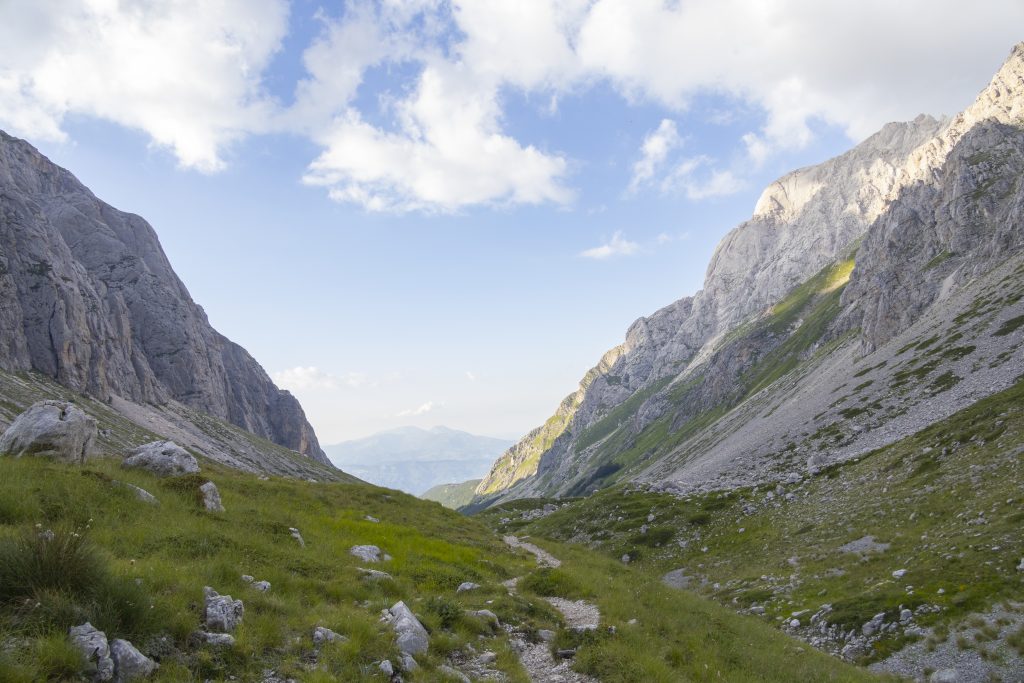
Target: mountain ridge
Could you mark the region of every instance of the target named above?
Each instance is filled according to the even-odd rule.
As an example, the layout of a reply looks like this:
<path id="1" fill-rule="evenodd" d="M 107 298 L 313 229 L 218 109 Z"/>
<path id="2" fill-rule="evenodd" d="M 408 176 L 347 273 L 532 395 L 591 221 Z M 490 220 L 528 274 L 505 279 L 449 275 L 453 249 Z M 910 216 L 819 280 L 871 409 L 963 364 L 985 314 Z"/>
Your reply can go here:
<path id="1" fill-rule="evenodd" d="M 258 362 L 244 349 L 217 332 L 173 270 L 152 227 L 137 215 L 121 212 L 97 198 L 67 170 L 57 166 L 28 143 L 0 131 L 0 303 L 0 327 L 8 331 L 0 345 L 0 369 L 10 372 L 36 371 L 67 387 L 107 402 L 145 407 L 181 405 L 230 423 L 327 466 L 331 466 L 297 400 L 288 392 L 277 388 Z"/>
<path id="2" fill-rule="evenodd" d="M 1008 149 L 1001 167 L 971 170 L 965 160 L 971 156 L 984 166 L 978 146 L 1006 143 L 1011 149 L 1024 116 L 1024 44 L 1018 45 L 974 103 L 955 117 L 940 120 L 923 115 L 911 122 L 890 124 L 840 157 L 788 174 L 766 187 L 751 218 L 724 237 L 710 263 L 704 289 L 632 324 L 623 344 L 609 351 L 545 424 L 522 439 L 499 459 L 477 490 L 477 505 L 520 496 L 564 494 L 573 470 L 635 466 L 621 458 L 646 458 L 649 476 L 669 476 L 655 461 L 665 456 L 656 444 L 691 438 L 682 432 L 702 430 L 734 410 L 735 382 L 775 349 L 794 348 L 796 336 L 809 336 L 804 317 L 817 309 L 802 307 L 828 299 L 828 315 L 819 311 L 817 336 L 786 362 L 799 367 L 816 348 L 856 331 L 859 355 L 869 353 L 907 329 L 941 293 L 969 284 L 963 272 L 980 276 L 994 268 L 992 248 L 1005 250 L 1018 244 L 1013 200 L 1006 201 L 1003 236 L 983 244 L 985 233 L 948 219 L 941 228 L 945 241 L 961 240 L 963 253 L 934 269 L 917 278 L 912 302 L 903 307 L 899 268 L 908 255 L 889 248 L 907 216 L 936 214 L 922 195 L 944 183 L 971 185 L 967 198 L 984 202 L 991 184 L 1012 182 L 1016 150 Z M 847 264 L 830 298 L 808 290 L 794 316 L 787 317 L 776 310 L 795 292 L 840 263 Z M 918 229 L 912 243 L 929 260 L 944 253 L 932 236 L 941 217 Z M 596 482 L 638 474 L 612 470 L 595 478 Z M 950 280 L 937 288 L 929 279 L 941 273 Z M 686 457 L 700 459 L 702 450 L 695 445 Z M 955 264 L 964 268 L 959 277 L 947 271 Z M 766 327 L 775 310 L 778 324 Z M 886 274 L 872 279 L 871 270 Z M 960 195 L 947 191 L 947 201 Z"/>

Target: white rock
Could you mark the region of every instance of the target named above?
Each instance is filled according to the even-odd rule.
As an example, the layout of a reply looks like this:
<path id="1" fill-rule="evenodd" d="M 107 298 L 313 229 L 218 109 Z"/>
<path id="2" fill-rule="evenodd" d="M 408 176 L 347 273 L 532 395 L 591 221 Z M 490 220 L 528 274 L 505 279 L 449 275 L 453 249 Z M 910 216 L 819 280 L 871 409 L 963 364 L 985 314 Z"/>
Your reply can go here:
<path id="1" fill-rule="evenodd" d="M 296 540 L 301 547 L 305 547 L 305 543 L 303 538 L 301 534 L 297 528 L 289 528 L 290 535 Z"/>
<path id="2" fill-rule="evenodd" d="M 263 580 L 252 583 L 252 587 L 258 591 L 263 592 L 268 592 L 271 590 L 271 586 L 270 582 Z"/>
<path id="3" fill-rule="evenodd" d="M 313 629 L 312 639 L 315 645 L 320 645 L 327 643 L 343 642 L 347 640 L 347 638 L 326 627 L 318 626 Z"/>
<path id="4" fill-rule="evenodd" d="M 199 487 L 203 499 L 203 503 L 206 510 L 214 512 L 224 512 L 225 510 L 220 497 L 219 491 L 216 486 L 211 480 Z"/>
<path id="5" fill-rule="evenodd" d="M 365 562 L 375 563 L 382 561 L 383 554 L 380 548 L 374 545 L 357 545 L 350 548 L 350 554 L 360 559 Z"/>
<path id="6" fill-rule="evenodd" d="M 92 455 L 97 432 L 96 422 L 72 403 L 52 400 L 45 400 L 34 404 L 18 416 L 0 437 L 0 455 L 10 455 L 16 457 L 27 455 L 43 456 L 74 464 L 81 464 Z"/>
<path id="7" fill-rule="evenodd" d="M 204 622 L 207 628 L 213 631 L 224 632 L 232 632 L 242 622 L 244 614 L 244 606 L 242 600 L 234 600 L 228 595 L 220 595 L 210 587 L 204 587 Z"/>
<path id="8" fill-rule="evenodd" d="M 480 585 L 472 582 L 464 582 L 457 587 L 457 593 L 460 593 L 474 590 L 480 588 Z"/>
<path id="9" fill-rule="evenodd" d="M 135 681 L 146 678 L 153 674 L 158 667 L 157 663 L 140 652 L 128 641 L 120 639 L 114 639 L 111 644 L 110 649 L 115 671 L 115 680 L 119 682 Z"/>
<path id="10" fill-rule="evenodd" d="M 71 643 L 83 656 L 89 663 L 88 673 L 92 674 L 94 679 L 100 681 L 112 681 L 114 674 L 114 664 L 108 642 L 105 634 L 87 622 L 81 625 L 69 629 L 69 636 Z"/>
<path id="11" fill-rule="evenodd" d="M 429 646 L 429 636 L 426 630 L 404 602 L 400 601 L 387 611 L 389 615 L 388 620 L 397 637 L 397 646 L 401 652 L 411 655 L 415 655 L 425 652 Z"/>
<path id="12" fill-rule="evenodd" d="M 389 660 L 383 660 L 378 666 L 382 673 L 389 678 L 394 675 L 394 668 L 392 664 Z"/>
<path id="13" fill-rule="evenodd" d="M 901 578 L 907 574 L 907 569 L 899 569 L 892 572 L 892 577 L 897 579 Z"/>
<path id="14" fill-rule="evenodd" d="M 143 469 L 159 477 L 165 477 L 178 476 L 191 473 L 198 473 L 200 469 L 198 463 L 194 457 L 182 448 L 172 441 L 154 441 L 135 448 L 122 463 L 122 467 Z"/>

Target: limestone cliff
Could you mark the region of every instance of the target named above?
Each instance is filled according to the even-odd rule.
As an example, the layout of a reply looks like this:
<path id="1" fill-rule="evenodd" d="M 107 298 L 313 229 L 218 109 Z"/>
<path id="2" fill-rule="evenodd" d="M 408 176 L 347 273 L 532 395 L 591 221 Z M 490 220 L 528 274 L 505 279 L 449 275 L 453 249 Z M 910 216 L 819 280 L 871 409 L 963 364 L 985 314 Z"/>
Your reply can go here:
<path id="1" fill-rule="evenodd" d="M 537 433 L 530 434 L 500 459 L 476 491 L 483 498 L 579 493 L 628 478 L 696 478 L 716 476 L 742 453 L 768 455 L 799 440 L 798 436 L 831 412 L 811 418 L 807 404 L 791 414 L 801 425 L 744 417 L 751 440 L 730 442 L 726 423 L 735 431 L 740 407 L 753 396 L 785 385 L 820 360 L 822 349 L 864 356 L 908 333 L 938 301 L 955 300 L 1019 250 L 1022 235 L 1019 140 L 1024 117 L 1024 45 L 1020 45 L 969 109 L 947 121 L 921 116 L 911 122 L 890 124 L 845 154 L 816 166 L 798 170 L 769 185 L 757 203 L 752 217 L 725 236 L 711 260 L 702 290 L 634 323 L 610 360 L 595 368 L 544 429 L 543 450 L 537 448 Z M 790 401 L 799 389 L 786 385 Z M 854 438 L 843 453 L 855 452 Z M 821 385 L 832 382 L 815 375 Z"/>
<path id="2" fill-rule="evenodd" d="M 326 465 L 330 465 L 296 398 L 275 386 L 260 365 L 244 349 L 215 331 L 173 270 L 152 227 L 140 217 L 119 211 L 98 199 L 69 172 L 55 165 L 29 144 L 0 132 L 0 369 L 10 371 L 32 370 L 53 378 L 65 386 L 109 402 L 116 397 L 138 404 L 162 405 L 173 401 L 226 421 Z"/>

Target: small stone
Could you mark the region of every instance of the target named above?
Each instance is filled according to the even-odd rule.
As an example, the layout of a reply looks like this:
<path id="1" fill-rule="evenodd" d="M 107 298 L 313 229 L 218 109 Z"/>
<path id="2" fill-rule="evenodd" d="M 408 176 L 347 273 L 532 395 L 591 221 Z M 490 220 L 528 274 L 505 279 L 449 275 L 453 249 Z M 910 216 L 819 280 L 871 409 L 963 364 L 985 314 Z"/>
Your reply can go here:
<path id="1" fill-rule="evenodd" d="M 235 640 L 232 635 L 224 633 L 213 633 L 202 631 L 197 631 L 195 635 L 197 636 L 199 640 L 209 645 L 221 647 L 233 647 Z"/>
<path id="2" fill-rule="evenodd" d="M 909 621 L 913 618 L 913 612 L 908 609 L 902 609 L 900 613 L 900 622 L 905 623 Z"/>
<path id="3" fill-rule="evenodd" d="M 630 564 L 631 559 L 630 555 L 627 553 L 628 554 L 623 554 L 621 558 L 622 563 L 626 564 Z"/>
<path id="4" fill-rule="evenodd" d="M 551 642 L 555 639 L 556 635 L 553 631 L 545 629 L 541 629 L 537 631 L 537 636 L 541 641 L 546 642 Z"/>
<path id="5" fill-rule="evenodd" d="M 461 683 L 471 683 L 471 679 L 461 672 L 447 665 L 441 665 L 438 669 L 442 674 Z"/>
<path id="6" fill-rule="evenodd" d="M 385 660 L 379 663 L 379 669 L 389 678 L 394 675 L 394 668 L 392 664 L 389 660 Z"/>
<path id="7" fill-rule="evenodd" d="M 800 620 L 795 618 L 790 620 L 789 624 L 790 628 L 799 628 L 801 624 Z"/>
<path id="8" fill-rule="evenodd" d="M 320 626 L 314 627 L 312 638 L 314 644 L 318 646 L 327 643 L 343 642 L 347 640 L 345 637 L 328 628 Z"/>
<path id="9" fill-rule="evenodd" d="M 485 666 L 494 663 L 497 659 L 497 655 L 493 652 L 487 651 L 482 653 L 478 658 L 478 661 Z"/>
<path id="10" fill-rule="evenodd" d="M 393 578 L 390 574 L 382 571 L 370 569 L 358 568 L 358 571 L 362 574 L 363 578 L 373 581 L 390 580 Z"/>
<path id="11" fill-rule="evenodd" d="M 250 584 L 254 582 L 254 577 L 250 575 L 242 575 L 241 578 L 242 581 Z"/>
<path id="12" fill-rule="evenodd" d="M 892 572 L 892 577 L 898 579 L 899 579 L 906 575 L 907 571 L 906 569 L 899 569 Z"/>
<path id="13" fill-rule="evenodd" d="M 464 582 L 459 585 L 457 589 L 457 593 L 460 593 L 475 590 L 481 587 L 480 585 L 472 582 Z"/>
<path id="14" fill-rule="evenodd" d="M 417 670 L 419 666 L 415 659 L 410 655 L 406 653 L 402 653 L 401 658 L 401 665 L 403 670 L 409 672 Z"/>
<path id="15" fill-rule="evenodd" d="M 374 523 L 378 523 L 381 521 L 373 516 L 367 515 L 364 518 L 364 520 L 370 522 Z"/>
<path id="16" fill-rule="evenodd" d="M 303 538 L 297 528 L 289 528 L 290 535 L 296 540 L 301 547 L 305 547 L 305 543 Z"/>
<path id="17" fill-rule="evenodd" d="M 931 683 L 959 683 L 961 679 L 955 669 L 942 669 L 932 673 L 928 680 Z"/>
<path id="18" fill-rule="evenodd" d="M 271 588 L 270 582 L 264 580 L 255 582 L 252 585 L 253 588 L 261 592 L 269 592 Z"/>

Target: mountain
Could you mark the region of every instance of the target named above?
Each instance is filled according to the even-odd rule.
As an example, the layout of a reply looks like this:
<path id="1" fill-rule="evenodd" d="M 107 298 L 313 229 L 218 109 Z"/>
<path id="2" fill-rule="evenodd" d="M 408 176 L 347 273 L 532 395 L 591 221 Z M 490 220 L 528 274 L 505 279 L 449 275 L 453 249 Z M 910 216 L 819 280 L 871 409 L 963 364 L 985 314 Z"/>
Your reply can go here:
<path id="1" fill-rule="evenodd" d="M 512 443 L 507 440 L 475 435 L 439 426 L 427 430 L 409 426 L 386 431 L 360 439 L 348 441 L 326 447 L 327 454 L 336 465 L 369 482 L 406 491 L 418 495 L 437 485 L 481 476 L 486 473 L 494 459 Z"/>
<path id="2" fill-rule="evenodd" d="M 922 116 L 910 122 L 889 124 L 845 154 L 814 167 L 800 169 L 771 184 L 758 200 L 753 217 L 730 232 L 715 251 L 702 290 L 632 324 L 623 344 L 607 352 L 550 419 L 502 455 L 478 487 L 475 507 L 513 498 L 584 494 L 623 481 L 655 482 L 669 490 L 721 489 L 781 478 L 851 458 L 894 442 L 1012 384 L 1024 370 L 1020 344 L 1024 289 L 1024 190 L 1019 183 L 1024 164 L 1024 44 L 1018 46 L 970 108 L 948 120 Z"/>
<path id="3" fill-rule="evenodd" d="M 216 331 L 173 270 L 152 227 L 140 217 L 119 211 L 98 199 L 69 172 L 52 163 L 28 143 L 0 132 L 0 330 L 0 372 L 16 385 L 22 373 L 36 373 L 41 379 L 28 381 L 45 393 L 57 391 L 44 380 L 94 399 L 150 431 L 183 441 L 210 457 L 239 467 L 313 476 L 330 476 L 331 466 L 297 400 L 290 393 L 277 388 L 260 365 L 245 350 Z M 268 449 L 228 426 L 234 427 L 277 446 Z M 0 416 L 8 423 L 13 417 L 10 409 Z M 280 451 L 295 452 L 299 460 Z"/>
<path id="4" fill-rule="evenodd" d="M 437 502 L 448 508 L 457 509 L 471 503 L 481 479 L 472 479 L 460 483 L 440 484 L 431 488 L 419 496 L 420 498 Z"/>

